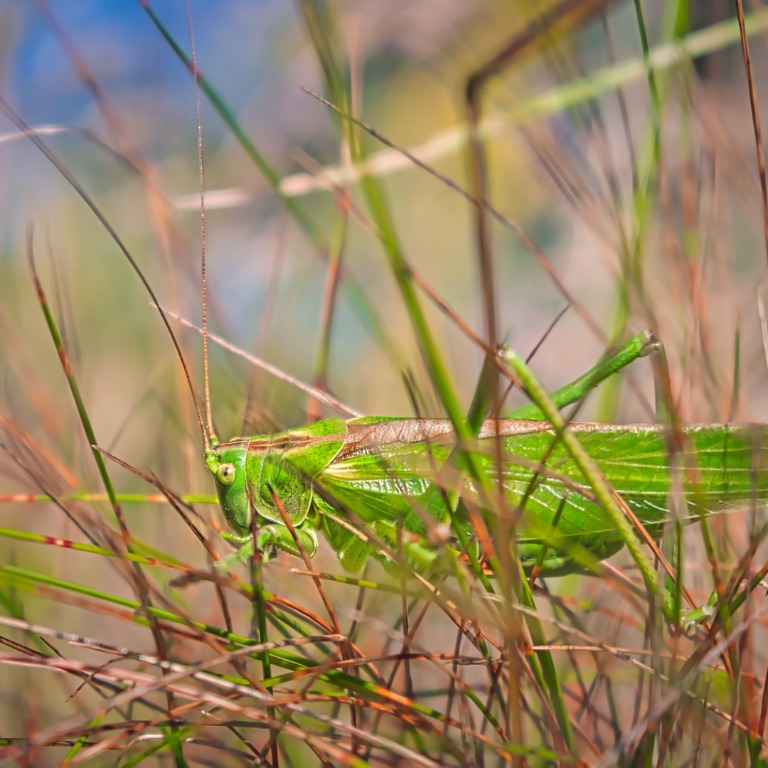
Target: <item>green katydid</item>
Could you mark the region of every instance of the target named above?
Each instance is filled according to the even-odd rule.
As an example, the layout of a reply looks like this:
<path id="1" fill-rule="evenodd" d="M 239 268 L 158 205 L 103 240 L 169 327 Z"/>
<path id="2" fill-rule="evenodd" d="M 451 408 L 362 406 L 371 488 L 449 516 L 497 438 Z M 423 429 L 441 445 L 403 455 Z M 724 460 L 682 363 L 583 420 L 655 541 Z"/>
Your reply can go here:
<path id="1" fill-rule="evenodd" d="M 468 511 L 472 507 L 488 515 L 522 512 L 515 547 L 525 569 L 553 575 L 578 569 L 584 558 L 603 559 L 616 552 L 636 534 L 621 528 L 572 448 L 554 434 L 555 415 L 538 413 L 529 406 L 513 414 L 516 418 L 485 422 L 473 444 L 464 447 L 481 476 L 459 469 L 453 428 L 447 420 L 375 418 L 329 419 L 284 432 L 212 443 L 205 460 L 215 480 L 220 504 L 233 533 L 222 535 L 240 548 L 234 559 L 253 555 L 252 531 L 256 530 L 256 545 L 266 559 L 276 550 L 314 555 L 318 546 L 316 531 L 322 531 L 347 571 L 357 571 L 371 554 L 387 559 L 375 543 L 345 522 L 343 512 L 348 511 L 394 551 L 401 547 L 412 568 L 430 569 L 439 549 L 428 544 L 430 525 L 450 522 L 454 540 L 466 540 L 472 534 Z M 722 507 L 768 497 L 768 429 L 762 426 L 716 424 L 686 426 L 677 460 L 687 501 L 688 521 Z M 567 427 L 608 483 L 652 536 L 659 538 L 667 515 L 673 482 L 667 428 L 657 425 L 572 424 Z M 645 331 L 567 388 L 553 394 L 557 408 L 581 398 L 589 388 L 627 363 L 656 349 L 658 343 Z M 500 504 L 492 489 L 499 480 L 504 488 Z"/>

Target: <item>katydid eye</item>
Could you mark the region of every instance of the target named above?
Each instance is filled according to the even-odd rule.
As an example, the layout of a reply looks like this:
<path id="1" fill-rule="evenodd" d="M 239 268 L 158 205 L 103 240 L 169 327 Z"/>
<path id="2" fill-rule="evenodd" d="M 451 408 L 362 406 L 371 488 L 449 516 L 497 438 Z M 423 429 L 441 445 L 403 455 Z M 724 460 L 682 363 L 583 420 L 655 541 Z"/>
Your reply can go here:
<path id="1" fill-rule="evenodd" d="M 227 487 L 232 485 L 235 480 L 236 472 L 234 465 L 227 463 L 220 465 L 216 472 L 216 480 L 218 484 Z"/>

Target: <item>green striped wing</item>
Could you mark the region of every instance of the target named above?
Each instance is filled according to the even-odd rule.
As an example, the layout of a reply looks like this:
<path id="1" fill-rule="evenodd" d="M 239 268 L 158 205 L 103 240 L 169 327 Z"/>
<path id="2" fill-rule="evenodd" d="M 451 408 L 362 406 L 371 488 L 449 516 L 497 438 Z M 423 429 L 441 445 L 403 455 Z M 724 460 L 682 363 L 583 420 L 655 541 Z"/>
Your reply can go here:
<path id="1" fill-rule="evenodd" d="M 459 502 L 452 520 L 470 533 L 468 507 L 473 506 L 491 517 L 504 513 L 518 519 L 518 552 L 528 567 L 543 555 L 543 570 L 551 573 L 574 570 L 573 552 L 581 546 L 600 560 L 618 550 L 623 543 L 607 513 L 594 501 L 589 483 L 545 422 L 504 420 L 486 423 L 471 450 L 482 475 L 479 481 L 456 469 L 453 431 L 448 422 L 439 420 L 385 420 L 365 419 L 348 422 L 344 447 L 317 480 L 326 493 L 367 521 L 384 520 L 398 523 L 406 530 L 424 534 L 424 514 L 449 518 L 442 498 L 456 492 Z M 662 523 L 669 517 L 670 495 L 675 478 L 685 494 L 684 519 L 690 522 L 707 513 L 768 498 L 768 430 L 760 425 L 696 425 L 685 428 L 674 453 L 668 447 L 668 430 L 654 425 L 572 424 L 571 428 L 612 487 L 654 537 L 660 535 Z M 498 481 L 504 483 L 503 506 L 496 504 Z M 438 485 L 445 494 L 433 493 Z"/>

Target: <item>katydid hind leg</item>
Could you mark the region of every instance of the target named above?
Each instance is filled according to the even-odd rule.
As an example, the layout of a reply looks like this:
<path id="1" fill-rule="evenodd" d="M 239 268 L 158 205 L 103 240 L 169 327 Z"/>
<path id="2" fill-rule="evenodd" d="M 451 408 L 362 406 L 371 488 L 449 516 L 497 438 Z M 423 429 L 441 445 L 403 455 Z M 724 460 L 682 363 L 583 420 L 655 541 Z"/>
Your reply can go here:
<path id="1" fill-rule="evenodd" d="M 550 396 L 558 410 L 583 400 L 590 391 L 609 378 L 639 359 L 648 356 L 656 357 L 658 352 L 663 356 L 663 344 L 647 329 L 640 332 L 616 350 L 607 352 L 595 365 L 582 375 L 551 393 Z M 533 402 L 508 413 L 507 418 L 544 420 L 544 414 Z"/>

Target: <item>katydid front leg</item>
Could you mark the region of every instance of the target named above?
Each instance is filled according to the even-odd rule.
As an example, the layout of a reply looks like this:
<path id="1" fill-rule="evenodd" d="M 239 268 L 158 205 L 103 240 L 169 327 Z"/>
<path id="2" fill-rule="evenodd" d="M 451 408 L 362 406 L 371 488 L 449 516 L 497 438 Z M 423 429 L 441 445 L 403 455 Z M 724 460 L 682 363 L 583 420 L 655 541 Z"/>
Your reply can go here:
<path id="1" fill-rule="evenodd" d="M 296 539 L 292 535 L 290 530 L 284 525 L 269 523 L 258 528 L 255 537 L 257 551 L 261 554 L 263 561 L 268 561 L 277 550 L 282 550 L 295 556 L 300 556 L 303 552 L 311 558 L 316 554 L 318 543 L 315 531 L 311 529 L 294 528 Z M 254 553 L 254 538 L 250 534 L 242 535 L 226 532 L 222 532 L 220 537 L 238 548 L 236 552 L 214 563 L 215 567 L 222 572 L 229 572 L 239 564 L 248 562 Z"/>

